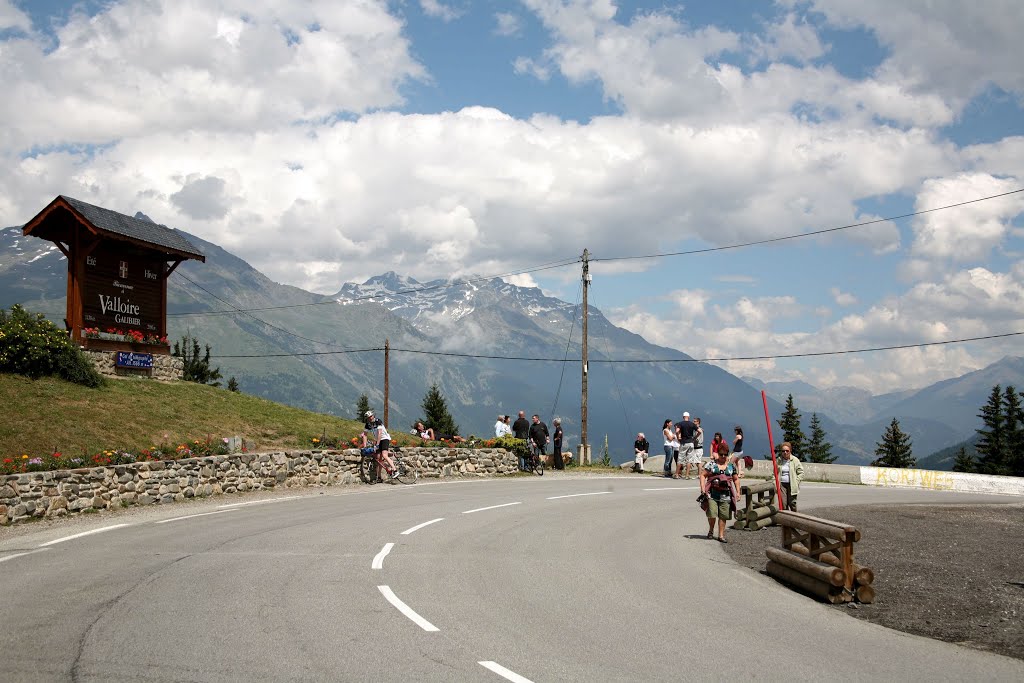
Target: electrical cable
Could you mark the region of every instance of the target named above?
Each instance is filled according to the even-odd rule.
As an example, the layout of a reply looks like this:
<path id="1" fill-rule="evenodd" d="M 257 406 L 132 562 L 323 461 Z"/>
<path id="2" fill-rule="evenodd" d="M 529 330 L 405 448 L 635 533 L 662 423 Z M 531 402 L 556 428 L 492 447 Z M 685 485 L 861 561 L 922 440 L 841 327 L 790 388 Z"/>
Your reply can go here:
<path id="1" fill-rule="evenodd" d="M 673 256 L 700 254 L 766 244 L 824 234 L 912 217 L 990 200 L 1024 192 L 1024 187 L 1015 190 L 934 208 L 922 210 L 891 217 L 877 219 L 804 233 L 800 233 L 737 244 L 674 252 L 599 258 L 591 257 L 590 262 L 596 262 L 601 261 L 605 262 L 626 260 L 649 259 Z"/>

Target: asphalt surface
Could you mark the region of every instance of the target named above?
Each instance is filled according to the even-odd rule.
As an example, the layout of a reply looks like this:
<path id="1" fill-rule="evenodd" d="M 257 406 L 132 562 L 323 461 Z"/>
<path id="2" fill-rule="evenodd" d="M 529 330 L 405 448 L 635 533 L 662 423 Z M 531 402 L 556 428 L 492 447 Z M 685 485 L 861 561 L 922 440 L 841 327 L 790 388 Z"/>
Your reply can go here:
<path id="1" fill-rule="evenodd" d="M 893 631 L 846 616 L 731 562 L 719 543 L 705 539 L 707 523 L 695 502 L 697 483 L 649 477 L 574 477 L 550 473 L 543 477 L 317 490 L 258 497 L 226 497 L 0 531 L 0 678 L 4 681 L 457 681 L 820 680 L 963 679 L 1024 680 L 1024 662 Z M 1021 502 L 1021 498 L 808 484 L 801 487 L 802 507 L 881 502 Z"/>

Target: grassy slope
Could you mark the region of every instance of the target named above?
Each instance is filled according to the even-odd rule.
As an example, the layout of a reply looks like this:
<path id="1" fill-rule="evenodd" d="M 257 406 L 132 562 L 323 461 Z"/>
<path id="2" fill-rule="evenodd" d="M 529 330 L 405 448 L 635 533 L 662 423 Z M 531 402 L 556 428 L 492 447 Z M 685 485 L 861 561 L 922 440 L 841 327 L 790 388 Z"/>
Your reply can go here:
<path id="1" fill-rule="evenodd" d="M 90 389 L 48 377 L 35 381 L 16 375 L 0 374 L 0 455 L 41 454 L 57 449 L 64 453 L 94 452 L 104 448 L 144 449 L 167 442 L 172 445 L 197 439 L 243 436 L 252 449 L 309 447 L 311 438 L 322 434 L 326 428 L 328 436 L 350 438 L 360 432 L 362 425 L 354 421 L 293 408 L 256 397 L 192 383 L 162 383 L 145 380 L 110 380 L 104 388 Z"/>

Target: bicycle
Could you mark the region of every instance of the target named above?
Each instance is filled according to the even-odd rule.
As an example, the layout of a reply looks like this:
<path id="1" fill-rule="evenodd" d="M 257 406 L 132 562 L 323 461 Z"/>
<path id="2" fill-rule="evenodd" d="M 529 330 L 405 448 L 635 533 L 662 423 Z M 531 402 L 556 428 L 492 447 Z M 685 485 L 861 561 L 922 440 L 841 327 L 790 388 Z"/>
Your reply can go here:
<path id="1" fill-rule="evenodd" d="M 544 465 L 543 460 L 540 456 L 536 444 L 530 442 L 530 454 L 526 459 L 526 468 L 520 467 L 520 470 L 526 472 L 532 472 L 538 476 L 543 476 L 544 472 Z"/>
<path id="2" fill-rule="evenodd" d="M 403 484 L 414 484 L 418 478 L 418 472 L 413 468 L 407 465 L 402 458 L 400 449 L 393 449 L 389 451 L 394 467 L 389 466 L 386 461 L 382 458 L 376 448 L 368 447 L 361 450 L 361 458 L 359 470 L 361 480 L 367 484 L 374 484 L 382 480 L 379 473 L 382 470 L 388 474 L 390 480 L 398 481 Z"/>

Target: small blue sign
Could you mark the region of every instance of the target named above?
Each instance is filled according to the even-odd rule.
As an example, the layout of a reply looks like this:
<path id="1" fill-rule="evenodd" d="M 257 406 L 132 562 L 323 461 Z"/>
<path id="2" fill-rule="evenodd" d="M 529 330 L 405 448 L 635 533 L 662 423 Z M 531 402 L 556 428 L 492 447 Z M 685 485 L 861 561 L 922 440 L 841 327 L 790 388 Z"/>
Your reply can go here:
<path id="1" fill-rule="evenodd" d="M 149 369 L 153 367 L 153 354 L 129 352 L 117 352 L 116 359 L 116 366 L 119 367 Z"/>

